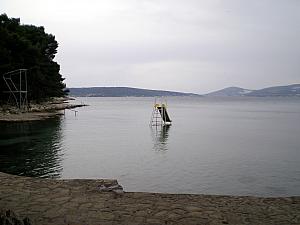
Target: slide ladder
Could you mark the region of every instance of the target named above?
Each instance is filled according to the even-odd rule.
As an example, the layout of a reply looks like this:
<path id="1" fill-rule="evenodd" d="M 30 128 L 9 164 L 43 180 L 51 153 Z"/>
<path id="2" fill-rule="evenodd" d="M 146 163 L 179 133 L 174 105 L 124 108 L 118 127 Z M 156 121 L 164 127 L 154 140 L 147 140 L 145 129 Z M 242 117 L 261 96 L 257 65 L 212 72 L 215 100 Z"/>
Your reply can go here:
<path id="1" fill-rule="evenodd" d="M 156 126 L 171 125 L 172 121 L 170 118 L 170 117 L 167 110 L 167 104 L 158 104 L 155 102 L 153 109 L 153 110 L 150 123 L 151 126 Z"/>

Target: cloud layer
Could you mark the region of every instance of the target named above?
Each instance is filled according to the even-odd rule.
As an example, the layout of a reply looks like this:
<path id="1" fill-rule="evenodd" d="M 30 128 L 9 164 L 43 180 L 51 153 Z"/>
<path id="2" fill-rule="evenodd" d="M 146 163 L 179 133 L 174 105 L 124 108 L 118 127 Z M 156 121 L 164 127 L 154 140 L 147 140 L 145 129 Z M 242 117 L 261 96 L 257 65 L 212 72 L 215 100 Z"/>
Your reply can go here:
<path id="1" fill-rule="evenodd" d="M 255 0 L 246 2 L 241 0 L 125 0 L 88 0 L 84 1 L 74 0 L 61 1 L 57 0 L 1 0 L 1 9 L 11 17 L 20 17 L 23 23 L 45 26 L 47 32 L 54 34 L 60 45 L 56 60 L 61 64 L 61 70 L 69 87 L 94 86 L 127 86 L 157 89 L 163 89 L 202 93 L 227 86 L 235 85 L 253 89 L 274 85 L 294 83 L 300 83 L 300 66 L 299 62 L 300 54 L 300 16 L 299 12 L 300 2 L 296 0 Z"/>

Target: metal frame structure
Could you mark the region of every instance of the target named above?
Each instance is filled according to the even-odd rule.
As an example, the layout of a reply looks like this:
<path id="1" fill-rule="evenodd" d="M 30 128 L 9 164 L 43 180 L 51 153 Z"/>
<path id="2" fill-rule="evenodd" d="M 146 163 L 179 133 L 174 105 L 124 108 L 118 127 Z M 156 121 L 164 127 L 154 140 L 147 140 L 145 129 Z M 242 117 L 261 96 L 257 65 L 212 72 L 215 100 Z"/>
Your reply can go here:
<path id="1" fill-rule="evenodd" d="M 167 102 L 163 103 L 163 100 L 160 105 L 159 103 L 158 105 L 157 100 L 156 98 L 155 101 L 151 117 L 150 122 L 150 126 L 160 126 L 171 125 L 171 122 L 168 122 L 164 121 L 165 116 L 167 116 L 163 114 L 166 113 L 166 110 L 162 110 L 160 113 L 159 108 L 160 107 L 167 109 Z M 162 115 L 161 113 L 162 111 Z"/>
<path id="2" fill-rule="evenodd" d="M 19 110 L 26 111 L 28 110 L 28 101 L 27 97 L 28 93 L 27 88 L 27 69 L 19 69 L 17 70 L 11 71 L 7 73 L 3 74 L 3 78 L 7 86 L 8 90 L 9 91 L 4 91 L 4 92 L 9 94 L 8 101 L 8 103 L 10 103 L 12 98 L 12 101 L 16 106 Z"/>

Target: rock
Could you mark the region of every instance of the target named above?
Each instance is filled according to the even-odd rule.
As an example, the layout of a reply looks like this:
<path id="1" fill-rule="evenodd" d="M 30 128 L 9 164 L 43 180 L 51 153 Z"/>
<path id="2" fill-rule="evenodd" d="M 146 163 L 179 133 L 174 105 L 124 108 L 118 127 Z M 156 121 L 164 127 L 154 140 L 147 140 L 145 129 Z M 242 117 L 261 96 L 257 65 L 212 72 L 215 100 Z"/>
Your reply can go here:
<path id="1" fill-rule="evenodd" d="M 123 189 L 114 189 L 116 190 L 112 190 L 115 194 L 122 195 L 124 193 Z"/>
<path id="2" fill-rule="evenodd" d="M 102 184 L 98 186 L 98 190 L 101 191 L 107 192 L 112 191 L 119 194 L 119 193 L 123 193 L 123 187 L 121 185 L 117 184 L 111 184 L 113 185 L 106 184 Z"/>
<path id="3" fill-rule="evenodd" d="M 33 225 L 27 217 L 22 220 L 18 218 L 18 216 L 11 210 L 5 210 L 1 209 L 0 212 L 0 225 Z"/>

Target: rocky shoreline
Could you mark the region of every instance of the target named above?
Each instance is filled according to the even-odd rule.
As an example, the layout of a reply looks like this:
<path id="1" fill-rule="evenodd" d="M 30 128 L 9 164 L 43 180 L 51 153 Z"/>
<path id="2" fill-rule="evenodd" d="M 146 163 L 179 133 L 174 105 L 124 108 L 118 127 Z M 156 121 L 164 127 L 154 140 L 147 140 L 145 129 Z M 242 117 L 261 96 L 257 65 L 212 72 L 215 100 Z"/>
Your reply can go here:
<path id="1" fill-rule="evenodd" d="M 33 224 L 55 225 L 60 224 L 88 224 L 115 225 L 124 224 L 128 225 L 161 224 L 182 224 L 186 225 L 193 224 L 209 224 L 213 225 L 230 224 L 254 224 L 258 225 L 277 224 L 283 225 L 300 224 L 300 197 L 290 197 L 266 198 L 246 196 L 225 196 L 203 195 L 178 194 L 124 192 L 116 180 L 91 180 L 87 179 L 63 180 L 44 179 L 23 177 L 0 173 L 0 207 L 9 208 L 18 214 L 21 218 L 29 217 Z"/>
<path id="2" fill-rule="evenodd" d="M 33 121 L 42 120 L 58 116 L 63 114 L 62 110 L 69 109 L 86 106 L 88 105 L 83 104 L 72 104 L 68 102 L 73 99 L 67 98 L 54 98 L 50 100 L 49 101 L 37 104 L 33 103 L 30 104 L 28 111 L 24 112 L 21 112 L 15 108 L 11 106 L 4 106 L 0 107 L 0 122 L 20 122 Z"/>

